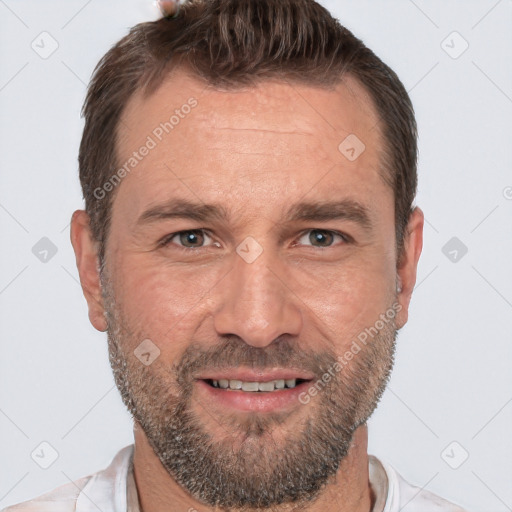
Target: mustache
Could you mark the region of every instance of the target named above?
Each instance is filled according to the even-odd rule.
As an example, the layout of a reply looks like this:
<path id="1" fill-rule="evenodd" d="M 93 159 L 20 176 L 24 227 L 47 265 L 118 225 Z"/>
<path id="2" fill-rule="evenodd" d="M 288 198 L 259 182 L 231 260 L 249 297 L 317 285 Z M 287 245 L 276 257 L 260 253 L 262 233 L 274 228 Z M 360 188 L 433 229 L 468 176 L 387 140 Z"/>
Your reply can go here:
<path id="1" fill-rule="evenodd" d="M 194 374 L 201 371 L 214 369 L 219 370 L 243 366 L 260 370 L 275 368 L 292 368 L 310 372 L 319 377 L 337 361 L 336 356 L 333 351 L 325 350 L 321 352 L 301 349 L 296 342 L 291 342 L 285 338 L 278 338 L 266 347 L 255 347 L 246 343 L 240 337 L 234 336 L 224 340 L 218 345 L 206 348 L 197 343 L 191 343 L 186 349 L 179 362 L 174 365 L 174 371 L 178 380 L 184 382 L 192 380 Z"/>

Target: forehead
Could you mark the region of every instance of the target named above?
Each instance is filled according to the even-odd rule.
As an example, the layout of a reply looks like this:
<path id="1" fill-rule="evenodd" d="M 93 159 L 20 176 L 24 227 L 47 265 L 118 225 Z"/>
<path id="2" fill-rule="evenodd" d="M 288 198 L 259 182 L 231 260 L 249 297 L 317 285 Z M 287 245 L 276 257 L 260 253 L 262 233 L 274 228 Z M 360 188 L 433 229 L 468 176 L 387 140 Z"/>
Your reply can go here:
<path id="1" fill-rule="evenodd" d="M 202 201 L 229 199 L 234 207 L 241 192 L 252 191 L 255 199 L 254 207 L 259 209 L 288 200 L 293 196 L 307 193 L 320 195 L 381 192 L 385 186 L 380 167 L 381 141 L 377 115 L 370 96 L 356 80 L 347 75 L 336 87 L 329 89 L 282 81 L 265 81 L 253 87 L 234 90 L 220 90 L 207 85 L 179 69 L 171 75 L 147 98 L 139 92 L 128 103 L 119 125 L 117 154 L 119 167 L 125 166 L 128 171 L 117 191 L 117 198 L 129 201 L 128 217 L 134 215 L 149 204 L 169 197 L 199 195 Z M 261 203 L 262 197 L 269 201 L 266 205 Z M 131 159 L 133 166 L 126 165 Z"/>
<path id="2" fill-rule="evenodd" d="M 155 121 L 168 121 L 173 113 L 178 114 L 191 98 L 195 98 L 200 108 L 193 111 L 195 130 L 201 123 L 204 128 L 220 130 L 227 127 L 264 130 L 266 123 L 270 126 L 278 124 L 284 134 L 289 130 L 300 130 L 317 134 L 329 132 L 337 137 L 353 132 L 368 136 L 371 132 L 378 136 L 377 123 L 378 117 L 371 97 L 364 87 L 352 76 L 347 75 L 335 86 L 323 88 L 277 79 L 264 81 L 252 87 L 222 90 L 205 84 L 187 72 L 187 68 L 176 68 L 153 93 L 146 97 L 141 90 L 137 91 L 126 105 L 119 128 L 122 152 L 124 141 L 130 146 L 139 142 L 133 138 L 139 135 L 131 129 L 135 126 L 140 131 L 151 133 L 155 128 Z M 188 130 L 186 125 L 178 130 L 173 130 L 173 136 Z"/>

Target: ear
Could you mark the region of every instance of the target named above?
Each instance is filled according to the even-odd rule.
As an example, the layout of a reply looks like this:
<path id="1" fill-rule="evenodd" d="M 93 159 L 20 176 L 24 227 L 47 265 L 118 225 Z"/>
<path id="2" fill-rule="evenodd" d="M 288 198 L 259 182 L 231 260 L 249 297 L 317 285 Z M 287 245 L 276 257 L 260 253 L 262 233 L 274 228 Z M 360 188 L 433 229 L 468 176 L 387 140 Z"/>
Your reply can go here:
<path id="1" fill-rule="evenodd" d="M 410 215 L 406 230 L 402 252 L 399 256 L 397 268 L 398 284 L 401 289 L 397 295 L 401 308 L 397 316 L 396 325 L 398 329 L 402 328 L 407 322 L 409 305 L 416 281 L 417 267 L 423 244 L 423 237 L 424 215 L 420 208 L 415 207 Z"/>
<path id="2" fill-rule="evenodd" d="M 75 253 L 77 267 L 83 292 L 88 304 L 90 322 L 99 331 L 107 331 L 107 323 L 104 315 L 104 311 L 99 272 L 99 259 L 97 249 L 97 243 L 93 238 L 90 228 L 90 220 L 88 214 L 83 210 L 77 210 L 72 215 L 70 236 L 72 245 Z"/>

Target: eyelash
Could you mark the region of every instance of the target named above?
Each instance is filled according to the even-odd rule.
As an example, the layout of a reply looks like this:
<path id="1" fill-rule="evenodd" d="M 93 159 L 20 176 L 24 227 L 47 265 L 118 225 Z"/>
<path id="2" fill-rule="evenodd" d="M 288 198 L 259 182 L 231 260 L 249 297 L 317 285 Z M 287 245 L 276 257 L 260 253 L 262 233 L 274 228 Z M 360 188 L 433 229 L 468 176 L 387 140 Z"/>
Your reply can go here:
<path id="1" fill-rule="evenodd" d="M 166 236 L 158 243 L 158 247 L 165 247 L 171 244 L 171 240 L 180 234 L 197 232 L 201 232 L 205 234 L 211 238 L 211 233 L 206 229 L 193 229 L 189 230 L 185 230 L 173 233 Z M 343 233 L 332 230 L 323 229 L 317 228 L 311 228 L 313 229 L 306 230 L 301 233 L 298 238 L 302 238 L 306 234 L 313 231 L 317 231 L 323 233 L 331 234 L 337 236 L 341 238 L 344 244 L 349 243 L 353 241 L 349 236 Z M 178 249 L 188 252 L 192 251 L 196 251 L 205 247 L 189 248 L 185 247 L 175 244 Z M 336 245 L 330 245 L 332 246 L 321 247 L 309 246 L 318 249 L 328 249 Z"/>

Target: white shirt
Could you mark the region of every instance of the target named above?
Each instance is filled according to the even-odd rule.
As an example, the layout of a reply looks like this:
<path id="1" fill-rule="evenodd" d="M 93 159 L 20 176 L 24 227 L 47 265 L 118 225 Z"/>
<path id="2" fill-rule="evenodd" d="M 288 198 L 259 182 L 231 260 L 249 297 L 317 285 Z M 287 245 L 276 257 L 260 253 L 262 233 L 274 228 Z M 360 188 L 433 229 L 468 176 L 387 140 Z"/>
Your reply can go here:
<path id="1" fill-rule="evenodd" d="M 99 512 L 140 512 L 137 490 L 134 478 L 132 460 L 135 445 L 131 444 L 120 450 L 107 468 L 64 485 L 33 499 L 5 508 L 1 512 Z M 372 512 L 465 512 L 462 508 L 431 493 L 408 483 L 389 465 L 369 454 L 369 476 L 370 484 L 376 496 L 376 501 Z"/>

